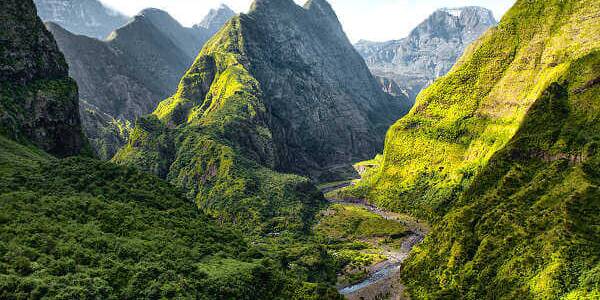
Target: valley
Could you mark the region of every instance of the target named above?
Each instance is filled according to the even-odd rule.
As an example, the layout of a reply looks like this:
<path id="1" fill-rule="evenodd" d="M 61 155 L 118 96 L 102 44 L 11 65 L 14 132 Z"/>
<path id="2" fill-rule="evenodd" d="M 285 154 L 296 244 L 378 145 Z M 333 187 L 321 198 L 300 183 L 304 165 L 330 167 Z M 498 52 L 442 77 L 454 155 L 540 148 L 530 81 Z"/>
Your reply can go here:
<path id="1" fill-rule="evenodd" d="M 118 10 L 134 2 L 110 3 L 104 0 L 4 0 L 0 2 L 0 299 L 116 299 L 289 300 L 520 299 L 577 300 L 600 299 L 600 46 L 600 3 L 596 0 L 515 0 L 511 8 L 495 17 L 496 10 L 471 6 L 453 8 L 413 6 L 425 18 L 406 38 L 384 42 L 352 41 L 346 33 L 352 1 L 307 0 L 302 6 L 293 0 L 248 0 L 248 9 L 238 13 L 225 5 L 210 9 L 205 3 L 192 1 L 179 9 L 164 1 L 161 9 L 145 7 L 129 17 Z M 366 15 L 371 7 L 386 7 L 374 0 L 359 10 Z M 181 15 L 191 16 L 185 26 L 180 21 Z"/>
<path id="2" fill-rule="evenodd" d="M 364 265 L 363 269 L 353 274 L 341 275 L 338 280 L 338 291 L 348 299 L 407 299 L 399 274 L 403 263 L 408 257 L 413 248 L 423 241 L 429 230 L 428 226 L 425 222 L 417 220 L 407 215 L 383 210 L 369 204 L 363 199 L 341 199 L 336 196 L 339 189 L 352 185 L 353 181 L 324 184 L 319 186 L 331 206 L 328 210 L 322 213 L 325 216 L 316 227 L 318 232 L 329 225 L 322 223 L 330 222 L 329 218 L 334 218 L 341 212 L 356 212 L 355 216 L 350 213 L 347 219 L 342 222 L 352 222 L 352 216 L 359 218 L 361 214 L 370 218 L 379 218 L 382 222 L 399 224 L 404 232 L 400 233 L 392 231 L 385 232 L 373 232 L 359 238 L 355 237 L 344 242 L 355 243 L 366 243 L 371 245 L 372 249 L 367 249 L 366 253 L 376 253 L 380 256 L 370 264 Z M 328 235 L 328 231 L 324 230 L 325 236 L 331 239 L 335 237 Z M 358 224 L 355 230 L 359 231 L 364 224 Z M 347 282 L 347 276 L 354 277 L 351 282 Z M 334 248 L 333 252 L 340 250 Z M 375 228 L 377 225 L 371 224 Z"/>

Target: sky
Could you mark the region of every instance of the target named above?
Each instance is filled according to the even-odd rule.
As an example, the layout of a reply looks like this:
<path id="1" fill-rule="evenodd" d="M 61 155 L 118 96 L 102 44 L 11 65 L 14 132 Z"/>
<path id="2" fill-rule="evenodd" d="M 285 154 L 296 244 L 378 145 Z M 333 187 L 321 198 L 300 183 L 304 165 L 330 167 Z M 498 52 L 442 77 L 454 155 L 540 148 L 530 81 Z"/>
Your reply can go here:
<path id="1" fill-rule="evenodd" d="M 516 0 L 329 0 L 336 12 L 349 38 L 354 42 L 362 39 L 374 41 L 384 41 L 403 38 L 415 27 L 437 9 L 442 8 L 451 8 L 465 6 L 481 6 L 491 9 L 498 20 L 513 5 Z M 237 12 L 246 12 L 253 0 L 100 0 L 104 4 L 125 14 L 131 16 L 145 8 L 152 7 L 162 9 L 168 12 L 184 25 L 189 26 L 200 22 L 210 9 L 225 4 Z M 294 0 L 299 4 L 303 4 L 305 0 Z"/>

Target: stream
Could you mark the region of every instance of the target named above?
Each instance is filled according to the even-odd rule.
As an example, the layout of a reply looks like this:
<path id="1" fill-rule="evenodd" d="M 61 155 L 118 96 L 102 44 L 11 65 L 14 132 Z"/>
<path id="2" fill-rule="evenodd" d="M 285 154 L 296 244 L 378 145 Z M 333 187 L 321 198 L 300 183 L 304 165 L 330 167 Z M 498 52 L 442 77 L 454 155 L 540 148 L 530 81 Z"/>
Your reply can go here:
<path id="1" fill-rule="evenodd" d="M 338 291 L 348 299 L 364 299 L 366 300 L 378 298 L 382 296 L 389 297 L 392 299 L 404 299 L 403 293 L 404 288 L 399 280 L 399 273 L 403 263 L 408 257 L 414 246 L 422 242 L 428 230 L 426 225 L 417 221 L 413 222 L 405 222 L 400 214 L 385 211 L 367 203 L 365 200 L 358 199 L 352 200 L 340 200 L 327 198 L 328 202 L 348 205 L 352 205 L 363 208 L 388 220 L 396 221 L 408 227 L 411 232 L 404 240 L 401 245 L 400 249 L 385 249 L 384 254 L 388 259 L 372 267 L 367 278 L 360 282 L 355 284 L 339 288 Z M 341 185 L 324 189 L 324 193 L 343 188 L 350 184 Z"/>

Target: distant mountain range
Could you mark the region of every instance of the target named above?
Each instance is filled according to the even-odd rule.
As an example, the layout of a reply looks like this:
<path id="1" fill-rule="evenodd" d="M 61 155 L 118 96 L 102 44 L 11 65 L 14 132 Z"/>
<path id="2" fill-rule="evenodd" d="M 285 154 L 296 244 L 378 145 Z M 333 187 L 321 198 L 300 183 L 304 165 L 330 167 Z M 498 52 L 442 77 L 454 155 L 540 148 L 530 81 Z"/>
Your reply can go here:
<path id="1" fill-rule="evenodd" d="M 106 38 L 111 32 L 127 23 L 130 18 L 105 6 L 97 0 L 34 0 L 39 17 L 45 21 L 50 21 L 58 24 L 70 32 L 100 39 Z"/>
<path id="2" fill-rule="evenodd" d="M 90 139 L 93 147 L 101 158 L 108 159 L 122 146 L 128 135 L 127 124 L 142 115 L 150 113 L 159 102 L 174 93 L 180 80 L 206 41 L 235 13 L 224 5 L 217 10 L 213 10 L 202 22 L 206 27 L 200 25 L 190 28 L 182 26 L 166 12 L 156 9 L 146 9 L 131 19 L 128 23 L 112 32 L 105 41 L 71 33 L 55 23 L 47 23 L 48 28 L 54 36 L 70 67 L 68 72 L 77 81 L 80 93 L 83 124 L 87 135 Z"/>
<path id="3" fill-rule="evenodd" d="M 398 40 L 383 42 L 360 41 L 354 45 L 366 61 L 369 67 L 375 75 L 386 78 L 395 82 L 405 94 L 409 96 L 413 101 L 421 90 L 430 84 L 436 79 L 448 72 L 463 53 L 466 47 L 479 37 L 489 28 L 497 24 L 490 10 L 479 7 L 464 7 L 455 9 L 441 9 L 436 11 L 427 19 L 413 30 L 408 37 Z"/>

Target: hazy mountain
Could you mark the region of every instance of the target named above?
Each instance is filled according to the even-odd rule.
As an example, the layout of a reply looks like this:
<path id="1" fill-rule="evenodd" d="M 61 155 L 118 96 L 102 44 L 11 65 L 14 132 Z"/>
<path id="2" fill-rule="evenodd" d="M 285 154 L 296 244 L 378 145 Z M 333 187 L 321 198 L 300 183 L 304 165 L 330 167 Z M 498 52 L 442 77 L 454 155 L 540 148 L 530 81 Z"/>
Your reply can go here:
<path id="1" fill-rule="evenodd" d="M 34 0 L 37 7 L 38 14 L 44 21 L 57 23 L 62 27 L 74 33 L 96 38 L 100 39 L 104 39 L 113 31 L 117 28 L 122 26 L 127 22 L 129 18 L 113 10 L 106 7 L 97 0 Z"/>
<path id="2" fill-rule="evenodd" d="M 413 101 L 421 90 L 430 84 L 437 78 L 446 74 L 452 67 L 464 51 L 466 47 L 496 23 L 491 11 L 480 7 L 465 7 L 454 9 L 441 9 L 435 12 L 431 16 L 412 31 L 409 36 L 403 39 L 385 42 L 378 42 L 360 41 L 354 46 L 364 58 L 372 72 L 376 75 L 394 80 L 410 97 Z"/>
<path id="3" fill-rule="evenodd" d="M 104 159 L 110 159 L 123 144 L 123 138 L 127 136 L 127 122 L 134 122 L 136 117 L 150 113 L 160 101 L 175 92 L 180 79 L 189 67 L 206 40 L 205 34 L 195 29 L 183 27 L 166 12 L 156 9 L 146 9 L 132 19 L 124 26 L 111 33 L 107 40 L 103 41 L 71 33 L 52 22 L 47 25 L 54 36 L 70 67 L 70 75 L 78 82 L 82 104 L 82 114 L 85 131 L 97 153 Z M 99 122 L 106 121 L 104 129 Z"/>
<path id="4" fill-rule="evenodd" d="M 231 18 L 237 14 L 227 6 L 222 4 L 218 9 L 211 9 L 206 17 L 198 24 L 193 27 L 196 30 L 204 34 L 204 36 L 209 37 L 209 38 L 213 35 Z"/>

